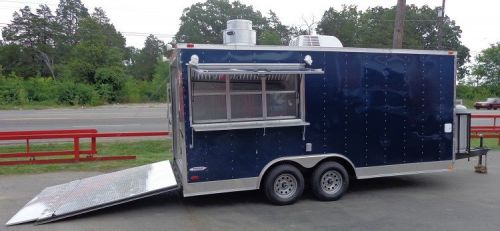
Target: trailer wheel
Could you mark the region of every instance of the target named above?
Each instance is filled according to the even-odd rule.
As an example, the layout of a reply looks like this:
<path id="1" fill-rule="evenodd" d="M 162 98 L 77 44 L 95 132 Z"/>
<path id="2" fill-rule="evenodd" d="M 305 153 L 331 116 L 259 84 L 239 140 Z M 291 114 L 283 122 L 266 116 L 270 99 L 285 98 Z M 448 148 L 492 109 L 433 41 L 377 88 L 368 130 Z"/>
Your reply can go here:
<path id="1" fill-rule="evenodd" d="M 349 185 L 349 177 L 345 168 L 340 164 L 336 162 L 325 162 L 316 167 L 312 175 L 312 189 L 315 196 L 320 200 L 328 201 L 332 201 L 340 199 L 347 189 Z"/>
<path id="2" fill-rule="evenodd" d="M 279 205 L 286 205 L 291 204 L 295 202 L 299 199 L 302 194 L 304 190 L 304 178 L 300 170 L 295 167 L 295 166 L 287 164 L 283 164 L 275 167 L 270 171 L 265 180 L 264 185 L 264 191 L 269 201 L 274 204 Z"/>

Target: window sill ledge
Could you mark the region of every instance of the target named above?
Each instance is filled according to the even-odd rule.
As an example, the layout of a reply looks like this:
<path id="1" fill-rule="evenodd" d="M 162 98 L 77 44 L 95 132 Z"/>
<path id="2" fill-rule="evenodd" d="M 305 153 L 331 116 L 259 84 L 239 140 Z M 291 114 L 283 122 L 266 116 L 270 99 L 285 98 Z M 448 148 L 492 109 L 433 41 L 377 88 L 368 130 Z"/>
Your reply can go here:
<path id="1" fill-rule="evenodd" d="M 234 122 L 219 123 L 201 124 L 195 124 L 191 126 L 196 132 L 209 131 L 227 130 L 250 129 L 262 128 L 279 127 L 307 126 L 311 124 L 300 119 L 287 119 L 285 120 L 278 120 L 256 121 Z"/>

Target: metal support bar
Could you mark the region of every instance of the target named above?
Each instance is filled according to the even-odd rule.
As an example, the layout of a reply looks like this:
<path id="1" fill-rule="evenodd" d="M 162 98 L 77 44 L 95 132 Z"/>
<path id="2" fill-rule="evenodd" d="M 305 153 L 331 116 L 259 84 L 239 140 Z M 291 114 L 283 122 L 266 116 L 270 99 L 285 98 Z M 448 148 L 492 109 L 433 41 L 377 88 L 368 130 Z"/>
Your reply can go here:
<path id="1" fill-rule="evenodd" d="M 30 144 L 29 139 L 26 139 L 26 154 L 29 155 L 30 153 Z M 34 160 L 35 158 L 35 156 L 29 156 L 31 157 L 29 158 Z"/>
<path id="2" fill-rule="evenodd" d="M 80 147 L 79 138 L 75 137 L 74 140 L 74 150 L 73 148 L 74 152 L 75 157 L 74 155 L 74 157 L 76 161 L 79 161 L 80 159 Z"/>
<path id="3" fill-rule="evenodd" d="M 93 155 L 97 154 L 97 150 L 96 137 L 92 137 L 91 140 L 91 153 L 89 154 Z"/>
<path id="4" fill-rule="evenodd" d="M 33 152 L 27 153 L 23 152 L 19 153 L 4 153 L 0 154 L 0 159 L 15 158 L 19 158 L 26 157 L 31 158 L 38 157 L 57 156 L 61 156 L 70 155 L 74 156 L 74 150 L 69 150 L 65 151 L 57 151 L 37 152 Z M 80 154 L 85 154 L 92 155 L 92 151 L 90 150 L 80 150 Z"/>
<path id="5" fill-rule="evenodd" d="M 136 159 L 136 156 L 130 156 L 111 156 L 95 157 L 83 158 L 78 161 L 74 159 L 70 158 L 60 159 L 52 159 L 34 160 L 30 160 L 8 161 L 4 161 L 0 162 L 0 166 L 24 165 L 41 164 L 47 164 L 68 163 L 84 162 L 101 161 L 123 160 L 131 160 Z"/>

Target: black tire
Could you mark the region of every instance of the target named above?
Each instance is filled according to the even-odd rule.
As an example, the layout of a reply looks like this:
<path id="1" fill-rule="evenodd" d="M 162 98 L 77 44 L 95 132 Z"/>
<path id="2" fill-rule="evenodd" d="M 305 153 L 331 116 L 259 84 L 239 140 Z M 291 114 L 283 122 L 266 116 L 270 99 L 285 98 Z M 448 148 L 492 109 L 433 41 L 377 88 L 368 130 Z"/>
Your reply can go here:
<path id="1" fill-rule="evenodd" d="M 334 201 L 340 199 L 346 191 L 349 185 L 349 176 L 345 168 L 341 164 L 331 161 L 321 163 L 321 164 L 315 168 L 312 175 L 311 184 L 314 195 L 320 200 L 327 201 Z"/>
<path id="2" fill-rule="evenodd" d="M 304 190 L 304 179 L 303 175 L 299 169 L 292 165 L 288 164 L 284 164 L 273 167 L 267 175 L 265 179 L 264 185 L 264 191 L 269 201 L 274 204 L 279 205 L 286 205 L 291 204 L 297 201 L 301 196 Z"/>
<path id="3" fill-rule="evenodd" d="M 476 106 L 475 109 L 478 110 L 481 108 Z"/>

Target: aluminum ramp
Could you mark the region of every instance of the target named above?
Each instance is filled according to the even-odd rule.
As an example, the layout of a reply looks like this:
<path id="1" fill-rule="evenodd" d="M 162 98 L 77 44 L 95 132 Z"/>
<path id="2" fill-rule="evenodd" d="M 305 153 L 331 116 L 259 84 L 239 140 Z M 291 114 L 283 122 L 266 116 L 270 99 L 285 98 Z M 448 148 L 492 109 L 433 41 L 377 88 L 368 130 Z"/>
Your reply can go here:
<path id="1" fill-rule="evenodd" d="M 163 161 L 155 163 L 96 176 L 73 181 L 68 183 L 49 187 L 44 190 L 29 202 L 6 223 L 6 225 L 13 225 L 30 222 L 35 222 L 39 224 L 45 223 L 112 206 L 174 190 L 180 186 L 177 183 L 170 161 Z"/>

